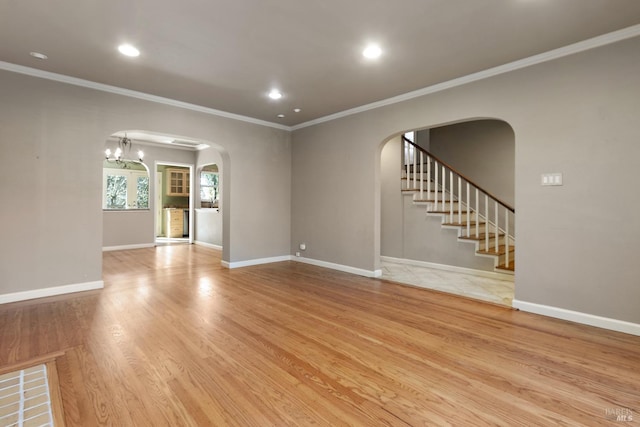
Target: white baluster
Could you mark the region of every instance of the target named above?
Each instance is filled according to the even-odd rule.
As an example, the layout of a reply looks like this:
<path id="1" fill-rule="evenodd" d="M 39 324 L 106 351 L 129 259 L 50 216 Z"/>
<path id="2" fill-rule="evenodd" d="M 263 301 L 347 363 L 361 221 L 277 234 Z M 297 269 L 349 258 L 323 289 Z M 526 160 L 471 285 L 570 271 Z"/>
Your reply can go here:
<path id="1" fill-rule="evenodd" d="M 435 209 L 437 212 L 438 208 L 438 193 L 439 175 L 438 162 L 434 160 L 435 176 L 435 190 L 434 188 L 435 194 Z"/>
<path id="2" fill-rule="evenodd" d="M 450 204 L 450 221 L 452 222 L 454 221 L 453 216 L 453 194 L 454 188 L 453 171 L 450 171 L 449 176 L 450 187 L 449 191 L 450 197 L 449 196 Z"/>
<path id="3" fill-rule="evenodd" d="M 468 181 L 466 184 L 466 197 L 467 217 L 467 232 L 466 236 L 469 237 L 470 235 L 470 223 L 471 219 L 470 200 L 470 185 Z"/>
<path id="4" fill-rule="evenodd" d="M 404 144 L 405 146 L 404 150 L 405 154 L 405 159 L 406 179 L 406 189 L 410 189 L 410 176 L 409 159 L 410 161 L 409 154 L 409 145 L 407 141 L 406 140 Z"/>
<path id="5" fill-rule="evenodd" d="M 458 201 L 458 223 L 461 224 L 462 222 L 461 218 L 462 212 L 462 203 L 461 205 L 462 199 L 462 188 L 461 179 L 459 175 L 458 178 L 458 197 L 457 195 Z"/>
<path id="6" fill-rule="evenodd" d="M 423 194 L 424 188 L 424 158 L 423 153 L 424 152 L 420 151 L 420 178 L 419 176 L 420 182 L 420 200 L 424 200 Z"/>
<path id="7" fill-rule="evenodd" d="M 499 206 L 497 200 L 495 203 L 495 249 L 497 254 L 499 251 L 499 228 L 498 224 L 499 212 Z"/>
<path id="8" fill-rule="evenodd" d="M 505 248 L 506 252 L 505 259 L 505 265 L 508 269 L 510 263 L 509 256 L 510 258 L 509 249 L 509 210 L 505 208 Z"/>
<path id="9" fill-rule="evenodd" d="M 442 182 L 441 186 L 442 190 L 442 195 L 441 199 L 442 205 L 442 211 L 445 211 L 446 207 L 446 170 L 445 166 L 442 166 Z"/>
<path id="10" fill-rule="evenodd" d="M 417 154 L 414 146 L 411 146 L 413 153 L 413 189 L 416 189 L 417 187 Z"/>
<path id="11" fill-rule="evenodd" d="M 489 252 L 489 217 L 490 219 L 489 210 L 489 206 L 488 197 L 485 193 L 485 246 L 485 250 Z"/>
<path id="12" fill-rule="evenodd" d="M 431 160 L 430 156 L 427 156 L 427 199 L 431 200 L 430 191 L 431 193 Z"/>
<path id="13" fill-rule="evenodd" d="M 475 190 L 475 208 L 476 216 L 475 214 L 476 220 L 475 238 L 479 238 L 479 220 L 480 216 L 479 211 L 479 191 L 477 187 Z"/>

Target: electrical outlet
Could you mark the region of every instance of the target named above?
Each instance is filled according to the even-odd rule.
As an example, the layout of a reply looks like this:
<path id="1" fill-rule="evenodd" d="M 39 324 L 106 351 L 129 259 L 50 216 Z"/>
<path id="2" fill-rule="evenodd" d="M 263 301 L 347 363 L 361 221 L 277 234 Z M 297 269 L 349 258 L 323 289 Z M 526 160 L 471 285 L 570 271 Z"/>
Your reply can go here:
<path id="1" fill-rule="evenodd" d="M 300 252 L 297 252 L 295 253 L 296 257 L 300 257 L 301 256 Z"/>
<path id="2" fill-rule="evenodd" d="M 306 250 L 306 244 L 304 243 L 300 243 L 299 247 L 301 251 L 302 249 L 303 251 Z"/>

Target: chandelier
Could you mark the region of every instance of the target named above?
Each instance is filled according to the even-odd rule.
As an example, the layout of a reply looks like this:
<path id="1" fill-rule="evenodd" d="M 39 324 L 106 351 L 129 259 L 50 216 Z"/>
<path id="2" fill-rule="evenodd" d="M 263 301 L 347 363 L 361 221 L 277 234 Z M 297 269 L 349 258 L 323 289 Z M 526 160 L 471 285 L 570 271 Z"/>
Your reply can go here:
<path id="1" fill-rule="evenodd" d="M 126 132 L 124 137 L 118 139 L 117 146 L 114 152 L 112 153 L 111 149 L 107 148 L 105 151 L 105 157 L 107 161 L 112 162 L 123 165 L 126 165 L 127 162 L 131 162 L 136 160 L 127 159 L 132 148 L 132 140 L 127 137 Z M 137 162 L 143 163 L 144 152 L 140 150 L 137 153 L 138 158 Z"/>

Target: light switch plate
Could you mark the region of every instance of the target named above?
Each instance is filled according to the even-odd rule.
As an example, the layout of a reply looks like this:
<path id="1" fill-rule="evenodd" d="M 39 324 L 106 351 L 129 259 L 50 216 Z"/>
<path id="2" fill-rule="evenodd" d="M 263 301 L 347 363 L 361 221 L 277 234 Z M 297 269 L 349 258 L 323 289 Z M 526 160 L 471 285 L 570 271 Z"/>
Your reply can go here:
<path id="1" fill-rule="evenodd" d="M 541 185 L 544 186 L 559 186 L 563 185 L 563 177 L 562 173 L 546 173 L 541 175 Z"/>

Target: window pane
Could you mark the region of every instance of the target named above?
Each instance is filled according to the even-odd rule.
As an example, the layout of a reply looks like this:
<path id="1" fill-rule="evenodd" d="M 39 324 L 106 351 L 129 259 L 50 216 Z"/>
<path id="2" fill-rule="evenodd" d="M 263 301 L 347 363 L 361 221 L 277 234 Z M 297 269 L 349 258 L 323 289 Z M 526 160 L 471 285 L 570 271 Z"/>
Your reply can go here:
<path id="1" fill-rule="evenodd" d="M 138 177 L 137 182 L 137 196 L 135 204 L 137 208 L 142 209 L 149 209 L 149 177 Z"/>
<path id="2" fill-rule="evenodd" d="M 219 176 L 217 172 L 202 171 L 201 175 L 200 184 L 201 201 L 204 202 L 211 203 L 218 199 L 218 188 Z M 211 207 L 209 206 L 203 206 L 204 207 Z"/>
<path id="3" fill-rule="evenodd" d="M 211 187 L 201 187 L 201 199 L 202 201 L 211 202 L 214 200 L 214 189 Z"/>
<path id="4" fill-rule="evenodd" d="M 125 176 L 121 175 L 107 175 L 106 198 L 106 203 L 107 209 L 126 209 L 127 193 L 127 180 Z"/>

